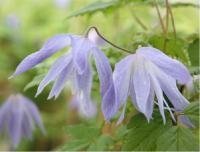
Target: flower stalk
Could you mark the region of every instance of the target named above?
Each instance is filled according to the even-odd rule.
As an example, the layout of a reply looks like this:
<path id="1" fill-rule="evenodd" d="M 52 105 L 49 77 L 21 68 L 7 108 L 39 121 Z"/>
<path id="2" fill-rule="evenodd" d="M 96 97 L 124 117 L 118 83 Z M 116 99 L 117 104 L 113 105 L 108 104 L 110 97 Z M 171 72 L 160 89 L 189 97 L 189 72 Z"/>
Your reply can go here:
<path id="1" fill-rule="evenodd" d="M 131 54 L 134 53 L 124 48 L 120 47 L 117 45 L 108 40 L 103 36 L 102 36 L 96 27 L 93 26 L 89 28 L 86 34 L 86 38 L 87 37 L 91 29 L 94 29 L 100 38 L 101 38 L 112 46 L 118 49 L 127 53 Z"/>

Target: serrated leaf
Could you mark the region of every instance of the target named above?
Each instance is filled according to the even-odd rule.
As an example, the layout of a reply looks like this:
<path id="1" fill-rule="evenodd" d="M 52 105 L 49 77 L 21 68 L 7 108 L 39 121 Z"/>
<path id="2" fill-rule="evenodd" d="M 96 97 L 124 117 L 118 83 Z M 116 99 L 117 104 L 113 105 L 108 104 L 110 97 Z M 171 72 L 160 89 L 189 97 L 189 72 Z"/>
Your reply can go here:
<path id="1" fill-rule="evenodd" d="M 115 137 L 115 140 L 121 140 L 123 137 L 124 139 L 124 137 L 129 131 L 126 126 L 122 126 L 118 129 L 117 129 Z"/>
<path id="2" fill-rule="evenodd" d="M 25 86 L 24 91 L 25 91 L 37 85 L 39 85 L 43 78 L 44 78 L 45 74 L 40 74 L 42 75 L 38 75 L 34 77 L 32 81 L 31 81 Z"/>
<path id="3" fill-rule="evenodd" d="M 182 126 L 174 126 L 168 130 L 162 135 L 158 138 L 157 143 L 157 149 L 155 150 L 164 151 L 197 151 L 199 150 L 198 145 L 198 141 L 194 136 L 191 130 Z"/>
<path id="4" fill-rule="evenodd" d="M 199 126 L 199 101 L 195 101 L 197 102 L 191 102 L 189 106 L 184 110 L 184 114 L 189 117 L 189 118 L 195 126 Z"/>
<path id="5" fill-rule="evenodd" d="M 67 143 L 63 145 L 59 148 L 58 147 L 57 151 L 70 151 L 68 150 L 73 151 L 80 150 L 86 148 L 89 144 L 89 142 L 84 140 L 71 140 L 73 141 L 68 141 Z"/>
<path id="6" fill-rule="evenodd" d="M 83 124 L 78 124 L 80 125 L 73 125 L 65 127 L 65 132 L 66 130 L 67 135 L 71 136 L 72 139 L 69 141 L 59 149 L 63 150 L 80 150 L 85 149 L 91 144 L 95 141 L 97 140 L 100 135 L 100 129 L 95 127 L 88 126 Z"/>
<path id="7" fill-rule="evenodd" d="M 76 139 L 82 139 L 89 140 L 89 141 L 94 139 L 96 137 L 100 135 L 100 131 L 99 128 L 89 126 L 82 124 L 78 125 L 67 126 L 65 129 L 66 133 Z"/>
<path id="8" fill-rule="evenodd" d="M 150 5 L 149 4 L 151 5 L 155 3 L 155 1 L 153 0 L 123 0 L 127 3 L 134 3 L 135 5 L 139 4 L 140 5 L 148 5 L 146 4 Z M 164 1 L 158 1 L 156 2 L 160 5 L 164 5 Z"/>
<path id="9" fill-rule="evenodd" d="M 166 47 L 164 51 L 164 37 L 161 35 L 154 35 L 149 38 L 149 43 L 154 47 L 159 49 L 163 51 L 168 55 L 179 58 L 180 59 L 186 63 L 188 63 L 187 51 L 185 50 L 186 46 L 186 44 L 184 40 L 180 38 L 177 38 L 175 39 L 172 34 L 169 34 L 166 42 Z"/>
<path id="10" fill-rule="evenodd" d="M 97 137 L 95 141 L 91 144 L 87 150 L 92 151 L 101 151 L 108 150 L 109 145 L 113 144 L 114 141 L 113 140 L 111 136 L 106 135 L 102 135 L 99 137 Z"/>
<path id="11" fill-rule="evenodd" d="M 112 0 L 108 2 L 104 2 L 100 1 L 92 3 L 84 7 L 68 16 L 68 18 L 69 18 L 82 15 L 94 13 L 98 11 L 104 11 L 116 6 L 117 6 L 118 2 L 118 0 Z"/>
<path id="12" fill-rule="evenodd" d="M 128 133 L 128 135 L 126 139 L 124 144 L 122 146 L 122 150 L 128 151 L 131 150 L 137 151 L 142 150 L 142 151 L 155 150 L 156 148 L 156 142 L 157 138 L 167 130 L 168 130 L 171 124 L 171 121 L 168 120 L 167 122 L 164 126 L 162 118 L 159 116 L 154 114 L 154 118 L 148 123 L 146 119 L 142 114 L 138 114 L 138 115 L 132 117 L 132 118 L 129 123 L 128 127 L 131 129 Z"/>
<path id="13" fill-rule="evenodd" d="M 191 66 L 199 66 L 199 38 L 196 39 L 190 44 L 188 48 L 188 52 L 191 64 L 193 65 Z"/>

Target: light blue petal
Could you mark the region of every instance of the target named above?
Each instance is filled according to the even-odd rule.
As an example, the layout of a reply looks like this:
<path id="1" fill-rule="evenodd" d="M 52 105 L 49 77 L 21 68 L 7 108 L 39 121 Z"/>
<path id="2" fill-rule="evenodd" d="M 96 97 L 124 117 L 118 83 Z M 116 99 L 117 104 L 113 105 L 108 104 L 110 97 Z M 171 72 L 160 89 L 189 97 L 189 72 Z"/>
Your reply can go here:
<path id="1" fill-rule="evenodd" d="M 151 83 L 153 87 L 153 89 L 155 92 L 158 102 L 159 110 L 163 119 L 164 125 L 166 122 L 166 120 L 164 110 L 164 102 L 163 104 L 164 100 L 163 93 L 159 83 L 157 79 L 156 78 L 156 77 L 153 72 L 154 71 L 149 70 L 150 77 L 151 79 Z M 148 66 L 153 66 L 152 64 Z M 151 67 L 147 67 L 150 69 L 151 69 Z"/>
<path id="2" fill-rule="evenodd" d="M 107 91 L 110 87 L 112 85 L 113 85 L 112 71 L 109 61 L 105 55 L 101 50 L 97 49 L 93 50 L 93 53 L 97 69 L 97 71 L 99 76 L 101 89 L 101 95 L 103 96 Z"/>
<path id="3" fill-rule="evenodd" d="M 103 96 L 102 99 L 102 103 L 101 108 L 106 121 L 109 122 L 111 118 L 113 118 L 116 113 L 117 113 L 118 108 L 118 104 L 116 102 L 115 98 L 115 94 L 114 85 L 111 85 L 110 87 Z"/>
<path id="4" fill-rule="evenodd" d="M 15 149 L 17 147 L 20 142 L 20 141 L 22 134 L 21 129 L 23 114 L 23 110 L 20 101 L 16 101 L 19 100 L 18 98 L 13 96 L 12 99 L 12 105 L 8 108 L 10 108 L 10 111 L 9 116 L 7 120 L 8 120 L 8 128 L 9 134 L 12 140 L 12 145 Z"/>
<path id="5" fill-rule="evenodd" d="M 91 118 L 95 116 L 97 112 L 97 108 L 96 104 L 92 102 L 90 98 L 92 83 L 92 69 L 90 64 L 88 63 L 87 63 L 85 71 L 80 75 L 79 73 L 76 73 L 76 81 L 77 87 L 76 92 L 80 95 L 78 95 L 79 97 L 77 101 L 78 101 L 78 105 L 77 107 L 79 111 L 79 113 L 83 115 L 84 117 Z"/>
<path id="6" fill-rule="evenodd" d="M 174 79 L 170 76 L 165 73 L 161 70 L 155 66 L 153 67 L 154 69 L 155 74 L 157 78 L 157 80 L 158 80 L 161 87 L 161 88 L 169 99 L 175 108 L 175 109 L 179 111 L 179 110 L 181 111 L 190 103 L 185 98 L 179 91 L 176 85 L 176 83 L 175 79 Z"/>
<path id="7" fill-rule="evenodd" d="M 133 71 L 133 67 L 134 55 L 130 55 L 123 59 L 115 65 L 115 69 L 113 73 L 113 78 L 114 84 L 116 91 L 116 97 L 121 104 L 122 106 L 125 103 L 129 94 L 129 90 L 130 86 L 129 87 L 132 71 Z M 118 102 L 119 106 L 121 105 Z"/>
<path id="8" fill-rule="evenodd" d="M 117 104 L 115 100 L 115 89 L 113 83 L 112 75 L 112 71 L 111 67 L 109 63 L 109 61 L 102 51 L 98 49 L 94 49 L 96 50 L 93 50 L 93 56 L 94 56 L 97 69 L 100 81 L 101 90 L 102 102 L 102 111 L 106 120 L 108 121 L 116 114 L 117 110 Z"/>
<path id="9" fill-rule="evenodd" d="M 92 68 L 90 64 L 91 63 L 87 63 L 86 68 L 84 72 L 82 74 L 76 73 L 77 88 L 78 90 L 76 91 L 83 91 L 83 92 L 86 96 L 90 96 L 92 85 Z"/>
<path id="10" fill-rule="evenodd" d="M 72 103 L 75 105 L 79 112 L 81 116 L 88 118 L 92 118 L 96 116 L 97 112 L 97 105 L 93 102 L 91 101 L 90 97 L 84 94 L 82 93 L 84 92 L 80 92 L 77 96 L 76 94 L 76 100 L 72 100 L 77 103 Z"/>
<path id="11" fill-rule="evenodd" d="M 177 119 L 181 120 L 179 121 L 188 127 L 191 128 L 195 128 L 195 127 L 187 116 L 181 115 L 177 117 L 179 118 Z"/>
<path id="12" fill-rule="evenodd" d="M 178 82 L 182 84 L 186 84 L 187 82 L 191 80 L 192 77 L 187 69 L 182 63 L 177 60 L 173 59 L 169 57 L 159 50 L 155 48 L 149 47 L 142 47 L 138 49 L 137 52 L 138 53 L 142 55 L 147 59 L 151 61 L 155 64 L 161 69 L 168 75 L 169 75 L 175 79 L 179 81 Z"/>
<path id="13" fill-rule="evenodd" d="M 150 90 L 149 96 L 147 102 L 145 115 L 148 121 L 149 122 L 152 117 L 153 110 L 154 106 L 154 91 L 152 86 L 151 85 Z"/>
<path id="14" fill-rule="evenodd" d="M 123 109 L 121 114 L 117 122 L 117 125 L 119 125 L 123 120 L 125 116 L 126 104 L 126 102 L 123 106 Z"/>
<path id="15" fill-rule="evenodd" d="M 133 76 L 131 79 L 130 87 L 129 90 L 130 88 L 130 93 L 129 93 L 131 97 L 132 103 L 138 111 L 140 111 L 138 105 L 137 101 L 136 103 L 136 98 L 135 91 L 133 83 Z"/>
<path id="16" fill-rule="evenodd" d="M 163 102 L 164 100 L 164 104 L 167 106 L 165 108 L 168 110 L 171 116 L 173 121 L 176 123 L 176 120 L 173 113 L 172 114 L 172 109 L 174 108 L 170 108 L 166 100 L 164 98 Z"/>
<path id="17" fill-rule="evenodd" d="M 55 61 L 45 77 L 41 82 L 39 85 L 36 95 L 37 96 L 41 93 L 46 86 L 52 81 L 54 81 L 57 77 L 64 69 L 71 61 L 71 56 L 70 54 L 68 55 L 64 55 L 60 57 Z"/>
<path id="18" fill-rule="evenodd" d="M 136 99 L 135 89 L 134 88 L 133 84 L 133 80 L 131 80 L 132 83 L 130 85 L 130 94 L 132 101 L 132 102 L 134 106 L 138 111 L 143 113 L 149 122 L 152 117 L 153 110 L 154 104 L 154 93 L 153 88 L 151 85 L 149 95 L 145 106 L 145 110 L 144 112 L 142 111 L 141 110 L 138 105 L 138 103 Z"/>
<path id="19" fill-rule="evenodd" d="M 53 87 L 49 95 L 48 99 L 50 99 L 54 97 L 57 98 L 61 92 L 64 88 L 66 84 L 66 83 L 69 79 L 73 71 L 73 64 L 71 61 L 59 75 L 53 86 Z"/>
<path id="20" fill-rule="evenodd" d="M 46 134 L 46 132 L 43 125 L 38 109 L 34 103 L 29 99 L 21 95 L 19 95 L 19 97 L 25 106 L 26 106 L 27 110 L 32 117 L 35 122 L 42 132 L 44 134 Z M 30 120 L 30 117 L 29 118 Z"/>
<path id="21" fill-rule="evenodd" d="M 25 111 L 23 116 L 22 125 L 21 127 L 22 135 L 28 139 L 30 139 L 31 141 L 32 137 L 32 131 L 33 131 L 35 127 L 33 123 L 32 118 L 29 113 Z"/>
<path id="22" fill-rule="evenodd" d="M 99 46 L 103 46 L 107 44 L 107 42 L 104 42 L 106 41 L 102 39 L 97 33 L 95 29 L 96 28 L 91 28 L 89 32 L 88 33 L 88 39 L 93 43 Z"/>
<path id="23" fill-rule="evenodd" d="M 133 77 L 133 83 L 135 91 L 137 105 L 140 111 L 145 114 L 147 105 L 147 103 L 150 91 L 150 81 L 149 74 L 148 74 L 145 66 L 144 65 L 144 59 L 141 57 L 137 56 L 137 61 L 135 61 L 135 69 Z"/>
<path id="24" fill-rule="evenodd" d="M 5 102 L 0 108 L 0 132 L 3 131 L 3 130 L 5 126 L 6 120 L 5 117 L 6 119 L 8 115 L 11 109 L 10 110 L 10 106 L 12 106 L 12 100 L 11 102 L 12 98 L 13 97 L 9 97 Z"/>
<path id="25" fill-rule="evenodd" d="M 72 36 L 71 39 L 72 37 L 72 50 L 74 62 L 76 67 L 79 74 L 82 74 L 86 69 L 87 63 L 89 59 L 88 60 L 89 56 L 89 51 L 90 53 L 91 49 L 95 47 L 93 43 L 88 40 L 87 38 L 83 37 Z"/>
<path id="26" fill-rule="evenodd" d="M 49 39 L 43 46 L 40 50 L 32 54 L 31 54 L 24 59 L 17 67 L 15 72 L 14 73 L 11 77 L 18 75 L 32 68 L 36 65 L 38 64 L 55 53 L 60 50 L 69 45 L 70 45 L 70 40 L 69 35 L 65 34 L 59 34 L 61 35 L 57 35 Z"/>

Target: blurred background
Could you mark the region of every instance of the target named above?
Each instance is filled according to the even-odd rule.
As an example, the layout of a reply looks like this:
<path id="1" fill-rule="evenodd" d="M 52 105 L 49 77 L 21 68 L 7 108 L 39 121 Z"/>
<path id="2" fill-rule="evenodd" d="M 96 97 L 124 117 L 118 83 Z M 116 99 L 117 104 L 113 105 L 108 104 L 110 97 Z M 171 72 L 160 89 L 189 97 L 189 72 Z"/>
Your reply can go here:
<path id="1" fill-rule="evenodd" d="M 48 38 L 60 33 L 71 33 L 79 35 L 83 35 L 90 26 L 96 26 L 99 30 L 106 38 L 122 47 L 135 51 L 139 45 L 144 46 L 151 45 L 162 50 L 170 56 L 177 58 L 187 65 L 193 75 L 197 74 L 197 70 L 199 65 L 198 53 L 199 43 L 199 7 L 196 0 L 184 1 L 171 0 L 172 9 L 176 28 L 176 41 L 174 35 L 173 28 L 170 21 L 169 26 L 167 43 L 167 47 L 163 49 L 163 35 L 158 16 L 154 6 L 144 0 L 123 0 L 122 4 L 115 4 L 115 1 L 100 1 L 108 4 L 98 7 L 101 3 L 96 3 L 96 0 L 0 0 L 0 104 L 3 104 L 7 97 L 12 94 L 20 93 L 28 97 L 37 104 L 43 119 L 44 125 L 47 131 L 47 135 L 43 136 L 38 128 L 34 133 L 34 137 L 32 141 L 23 140 L 17 149 L 20 150 L 55 150 L 60 146 L 70 140 L 64 128 L 69 125 L 81 123 L 96 126 L 101 126 L 104 121 L 100 108 L 99 81 L 94 71 L 94 79 L 92 95 L 93 100 L 98 104 L 98 115 L 93 119 L 86 119 L 81 117 L 76 110 L 69 109 L 69 103 L 71 99 L 71 91 L 67 86 L 57 100 L 47 100 L 48 94 L 51 88 L 51 85 L 47 87 L 39 97 L 34 98 L 39 83 L 47 72 L 51 64 L 62 52 L 58 53 L 35 68 L 10 80 L 7 79 L 14 71 L 17 65 L 28 55 L 40 49 L 42 45 Z M 113 67 L 115 63 L 128 54 L 119 51 L 110 47 L 106 53 Z M 0 150 L 8 150 L 9 144 L 1 134 L 0 139 Z M 163 18 L 165 15 L 165 10 L 162 0 L 158 2 Z M 103 132 L 109 132 L 109 127 L 105 127 Z M 91 3 L 95 3 L 91 8 Z"/>

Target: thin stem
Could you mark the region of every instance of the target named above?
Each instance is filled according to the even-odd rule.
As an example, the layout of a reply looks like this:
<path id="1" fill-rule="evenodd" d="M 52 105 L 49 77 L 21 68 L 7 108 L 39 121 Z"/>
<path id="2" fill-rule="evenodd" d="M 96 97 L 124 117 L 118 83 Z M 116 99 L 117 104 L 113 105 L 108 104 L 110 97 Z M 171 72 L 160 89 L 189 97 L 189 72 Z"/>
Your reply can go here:
<path id="1" fill-rule="evenodd" d="M 134 53 L 124 48 L 118 46 L 108 40 L 100 34 L 97 28 L 93 26 L 94 27 L 90 27 L 86 34 L 87 37 L 89 33 L 89 32 L 91 29 L 95 29 L 96 32 L 100 38 L 101 38 L 108 43 L 114 47 L 127 53 L 131 54 Z"/>
<path id="2" fill-rule="evenodd" d="M 182 112 L 176 112 L 175 114 L 177 115 L 175 116 L 186 115 Z"/>
<path id="3" fill-rule="evenodd" d="M 160 22 L 163 32 L 164 34 L 165 32 L 165 28 L 164 23 L 162 19 L 161 14 L 158 7 L 156 0 L 154 0 L 154 4 L 159 18 Z"/>
<path id="4" fill-rule="evenodd" d="M 169 4 L 168 0 L 164 0 L 166 1 L 166 31 L 168 31 L 169 17 Z"/>
<path id="5" fill-rule="evenodd" d="M 141 18 L 138 18 L 131 8 L 132 7 L 128 7 L 130 11 L 132 16 L 136 21 L 144 30 L 148 30 L 148 29 L 145 25 L 140 19 Z"/>
<path id="6" fill-rule="evenodd" d="M 168 0 L 165 0 L 166 6 L 166 26 L 165 31 L 164 44 L 163 49 L 165 50 L 166 49 L 167 41 L 168 31 L 169 17 L 169 4 Z"/>
<path id="7" fill-rule="evenodd" d="M 174 34 L 175 40 L 176 38 L 176 30 L 175 23 L 173 15 L 170 4 L 168 2 L 169 13 L 171 17 L 172 26 L 173 28 Z"/>

